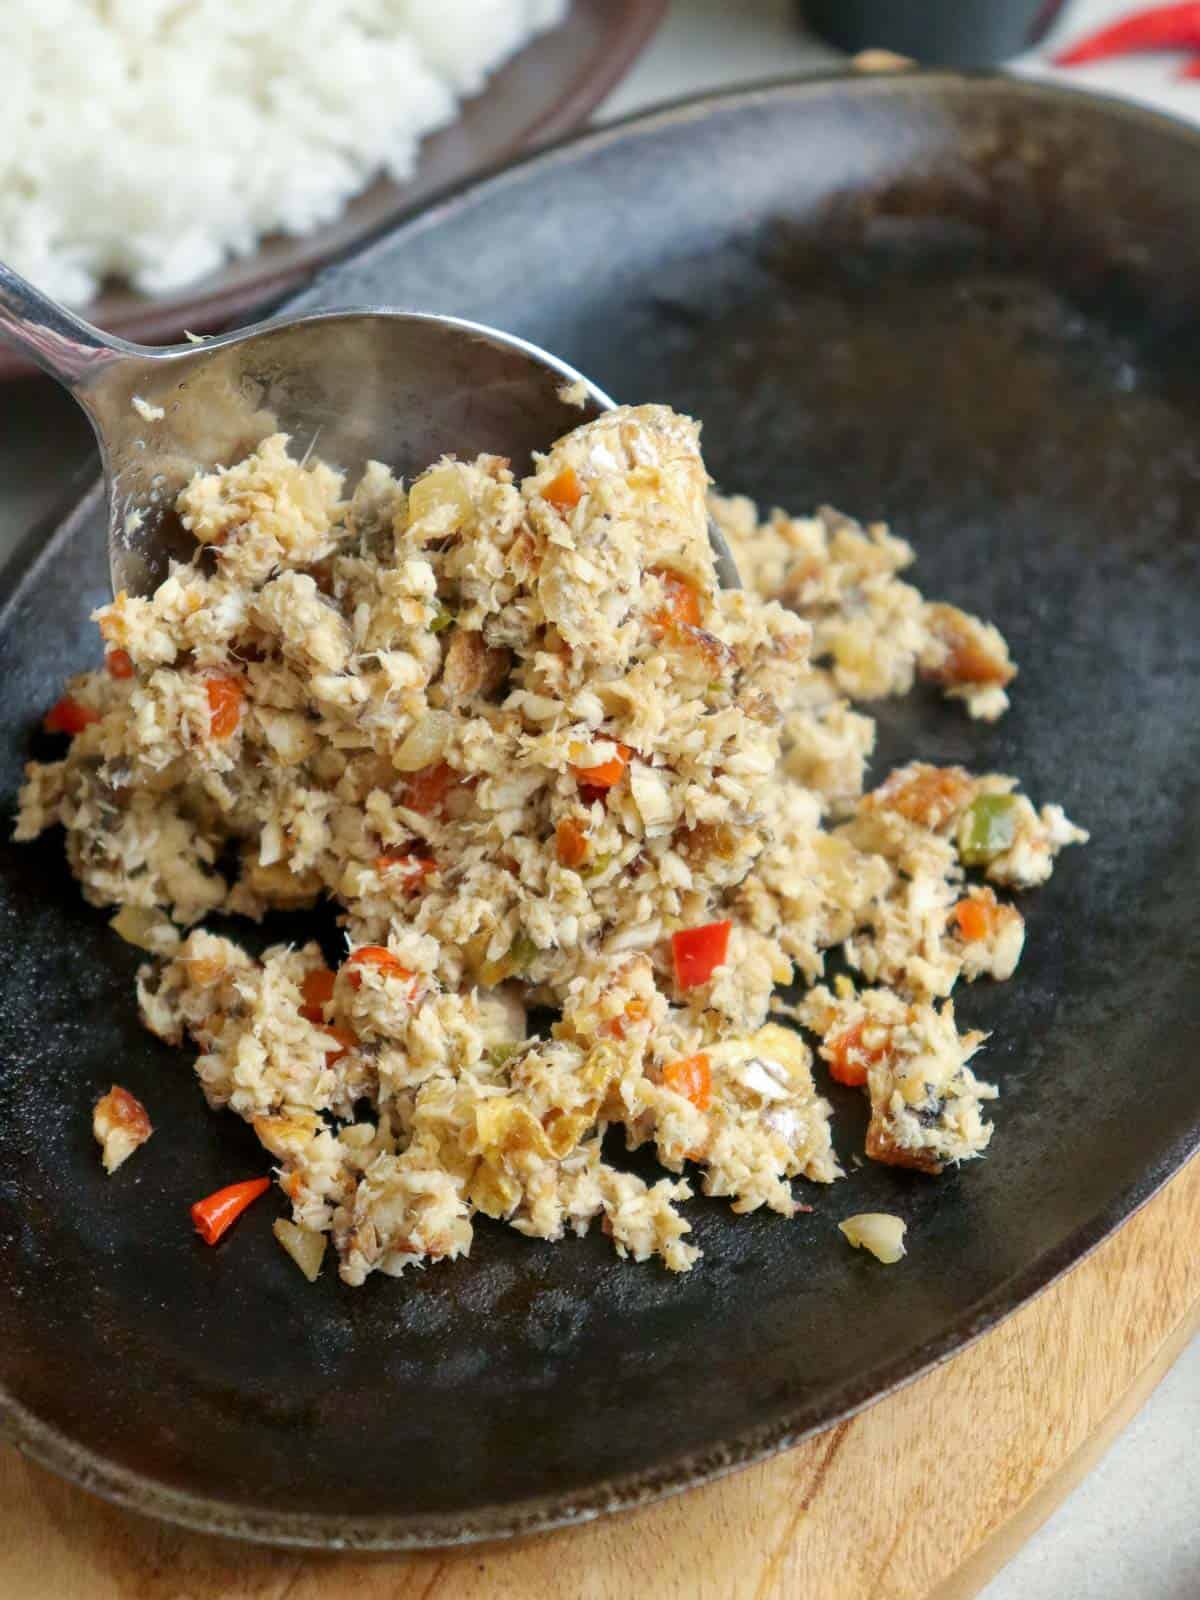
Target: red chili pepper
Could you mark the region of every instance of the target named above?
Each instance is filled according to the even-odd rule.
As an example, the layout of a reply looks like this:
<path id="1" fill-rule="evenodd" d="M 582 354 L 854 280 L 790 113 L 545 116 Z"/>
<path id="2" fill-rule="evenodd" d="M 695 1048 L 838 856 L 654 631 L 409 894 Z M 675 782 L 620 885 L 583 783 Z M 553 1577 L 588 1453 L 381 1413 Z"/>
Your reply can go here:
<path id="1" fill-rule="evenodd" d="M 214 1246 L 250 1204 L 270 1187 L 270 1178 L 263 1177 L 230 1185 L 193 1204 L 191 1208 L 191 1217 L 196 1230 L 207 1244 Z"/>
<path id="2" fill-rule="evenodd" d="M 726 958 L 732 922 L 727 920 L 677 932 L 672 935 L 673 960 L 677 985 L 681 990 L 707 983 L 716 968 L 723 964 Z"/>
<path id="3" fill-rule="evenodd" d="M 1076 66 L 1139 52 L 1174 50 L 1200 46 L 1200 3 L 1190 2 L 1156 6 L 1135 12 L 1092 34 L 1057 55 L 1053 61 L 1060 66 Z"/>
<path id="4" fill-rule="evenodd" d="M 127 651 L 118 648 L 108 651 L 105 658 L 108 674 L 115 679 L 129 679 L 134 676 L 135 670 L 132 659 Z"/>
<path id="5" fill-rule="evenodd" d="M 953 907 L 952 914 L 964 941 L 981 941 L 990 938 L 995 928 L 995 915 L 997 908 L 994 895 L 989 900 L 985 898 L 964 898 Z"/>

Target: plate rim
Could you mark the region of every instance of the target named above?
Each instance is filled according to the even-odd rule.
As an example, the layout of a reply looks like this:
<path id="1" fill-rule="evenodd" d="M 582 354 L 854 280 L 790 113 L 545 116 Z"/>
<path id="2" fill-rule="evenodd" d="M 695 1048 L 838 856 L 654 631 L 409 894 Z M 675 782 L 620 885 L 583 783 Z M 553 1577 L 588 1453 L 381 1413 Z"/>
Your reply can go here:
<path id="1" fill-rule="evenodd" d="M 720 1443 L 642 1470 L 616 1475 L 580 1492 L 542 1495 L 473 1510 L 418 1514 L 401 1511 L 355 1515 L 246 1509 L 233 1502 L 189 1494 L 108 1460 L 40 1420 L 0 1386 L 0 1438 L 55 1474 L 121 1507 L 187 1528 L 253 1543 L 311 1549 L 394 1552 L 453 1547 L 524 1536 L 588 1522 L 612 1512 L 636 1509 L 771 1457 L 853 1416 L 944 1363 L 1045 1291 L 1088 1256 L 1157 1194 L 1200 1150 L 1200 1119 L 1180 1129 L 1158 1158 L 1096 1213 L 987 1294 L 940 1334 L 840 1385 L 825 1401 L 790 1408 L 783 1417 L 735 1432 Z M 982 82 L 1037 101 L 1093 102 L 1111 114 L 1152 123 L 1200 150 L 1200 127 L 1175 116 L 1121 98 L 1002 71 L 931 68 L 867 75 L 849 68 L 776 78 L 753 86 L 689 95 L 573 135 L 460 180 L 410 208 L 323 267 L 295 297 L 310 296 L 340 261 L 363 255 L 384 238 L 405 228 L 436 226 L 454 204 L 503 178 L 597 150 L 617 140 L 769 100 L 785 99 L 853 81 L 859 93 L 893 92 L 904 84 L 959 87 Z M 76 487 L 64 511 L 50 513 L 29 530 L 0 569 L 0 631 L 29 583 L 80 525 L 98 512 L 103 486 L 94 481 L 80 497 Z"/>

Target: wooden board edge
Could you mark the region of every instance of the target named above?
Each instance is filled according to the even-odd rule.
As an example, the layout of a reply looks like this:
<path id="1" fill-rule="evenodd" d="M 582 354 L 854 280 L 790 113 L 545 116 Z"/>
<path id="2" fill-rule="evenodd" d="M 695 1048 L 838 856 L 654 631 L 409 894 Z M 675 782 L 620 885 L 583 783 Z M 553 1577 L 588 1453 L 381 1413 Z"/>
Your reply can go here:
<path id="1" fill-rule="evenodd" d="M 1094 1469 L 1152 1395 L 1200 1329 L 1200 1299 L 1179 1322 L 1155 1356 L 1083 1445 L 1030 1496 L 1029 1500 L 952 1575 L 929 1593 L 928 1600 L 973 1600 L 993 1580 Z"/>

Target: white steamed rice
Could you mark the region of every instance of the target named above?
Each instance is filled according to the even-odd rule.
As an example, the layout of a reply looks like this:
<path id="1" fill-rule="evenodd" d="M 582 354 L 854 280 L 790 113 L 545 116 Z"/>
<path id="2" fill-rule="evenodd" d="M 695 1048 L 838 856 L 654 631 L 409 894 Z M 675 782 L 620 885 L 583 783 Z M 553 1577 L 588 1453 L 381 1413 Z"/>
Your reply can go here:
<path id="1" fill-rule="evenodd" d="M 401 181 L 413 172 L 420 138 L 453 118 L 459 98 L 477 92 L 491 70 L 539 31 L 562 19 L 569 0 L 256 0 L 252 6 L 231 6 L 223 0 L 38 0 L 37 6 L 0 6 L 0 59 L 5 63 L 5 94 L 0 100 L 0 256 L 52 294 L 73 304 L 86 304 L 105 277 L 121 277 L 148 295 L 169 292 L 220 267 L 228 257 L 248 254 L 271 232 L 302 234 L 331 219 L 381 171 Z"/>

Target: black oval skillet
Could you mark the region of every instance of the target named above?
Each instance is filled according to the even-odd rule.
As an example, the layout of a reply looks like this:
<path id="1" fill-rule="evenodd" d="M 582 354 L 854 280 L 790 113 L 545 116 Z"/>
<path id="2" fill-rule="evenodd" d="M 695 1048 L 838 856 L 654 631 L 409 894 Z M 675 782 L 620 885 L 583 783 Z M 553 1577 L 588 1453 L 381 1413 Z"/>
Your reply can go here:
<path id="1" fill-rule="evenodd" d="M 601 1234 L 551 1247 L 484 1224 L 471 1258 L 349 1292 L 330 1271 L 311 1289 L 270 1237 L 278 1196 L 260 1204 L 216 1251 L 190 1237 L 188 1201 L 264 1165 L 250 1131 L 205 1112 L 187 1061 L 139 1030 L 130 997 L 136 956 L 80 900 L 53 838 L 33 848 L 0 843 L 0 1386 L 6 1431 L 40 1460 L 118 1501 L 195 1526 L 280 1542 L 396 1547 L 506 1535 L 642 1501 L 763 1455 L 863 1405 L 959 1348 L 1061 1273 L 1150 1195 L 1198 1143 L 1200 728 L 1195 699 L 1200 605 L 1200 135 L 1142 110 L 1017 81 L 938 74 L 793 83 L 692 103 L 583 137 L 445 198 L 321 277 L 296 308 L 381 301 L 463 314 L 531 335 L 626 400 L 665 399 L 704 418 L 709 464 L 720 483 L 799 510 L 827 500 L 866 518 L 885 516 L 918 546 L 923 587 L 998 620 L 1022 665 L 1011 715 L 990 729 L 924 697 L 883 709 L 877 770 L 911 753 L 1019 773 L 1036 799 L 1059 799 L 1094 835 L 1028 903 L 1028 955 L 1014 983 L 963 992 L 963 1018 L 994 1031 L 983 1064 L 1003 1088 L 989 1158 L 936 1181 L 873 1166 L 804 1196 L 816 1209 L 790 1223 L 697 1200 L 690 1209 L 705 1260 L 689 1277 L 618 1262 Z M 92 498 L 8 569 L 0 615 L 0 793 L 12 798 L 35 723 L 67 673 L 97 657 L 88 611 L 105 596 L 104 546 Z M 157 1135 L 113 1181 L 103 1178 L 89 1129 L 89 1104 L 115 1077 L 151 1107 Z M 909 1222 L 910 1257 L 891 1271 L 845 1246 L 835 1221 L 864 1208 L 900 1212 Z M 862 1117 L 854 1095 L 836 1090 L 842 1154 L 859 1149 Z"/>

